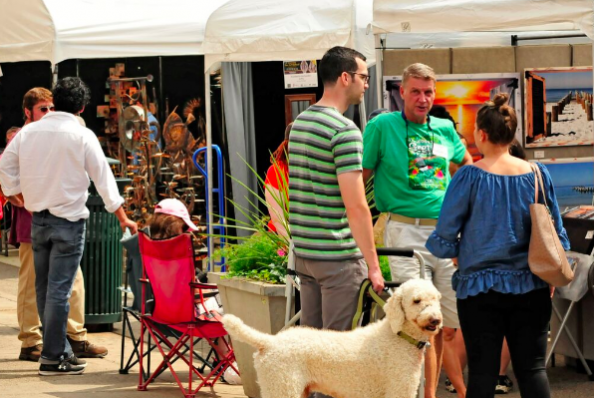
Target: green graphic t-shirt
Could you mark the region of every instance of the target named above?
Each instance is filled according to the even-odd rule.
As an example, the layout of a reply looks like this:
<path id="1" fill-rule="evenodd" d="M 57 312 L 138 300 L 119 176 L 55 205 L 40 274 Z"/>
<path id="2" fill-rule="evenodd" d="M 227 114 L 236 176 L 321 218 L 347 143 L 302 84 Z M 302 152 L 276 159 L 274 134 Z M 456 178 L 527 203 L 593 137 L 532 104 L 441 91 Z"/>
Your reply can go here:
<path id="1" fill-rule="evenodd" d="M 435 143 L 433 140 L 429 141 L 418 137 L 409 137 L 407 144 L 409 161 L 408 172 L 408 181 L 411 188 L 417 190 L 425 190 L 430 191 L 435 189 L 442 190 L 446 190 L 446 171 L 448 168 L 448 161 L 443 157 L 434 155 Z"/>
<path id="2" fill-rule="evenodd" d="M 445 192 L 450 181 L 449 162 L 460 163 L 463 159 L 466 151 L 450 120 L 431 117 L 429 125 L 405 122 L 400 112 L 379 115 L 368 124 L 363 135 L 363 167 L 375 171 L 374 188 L 376 204 L 380 211 L 393 213 L 415 218 L 438 218 Z"/>

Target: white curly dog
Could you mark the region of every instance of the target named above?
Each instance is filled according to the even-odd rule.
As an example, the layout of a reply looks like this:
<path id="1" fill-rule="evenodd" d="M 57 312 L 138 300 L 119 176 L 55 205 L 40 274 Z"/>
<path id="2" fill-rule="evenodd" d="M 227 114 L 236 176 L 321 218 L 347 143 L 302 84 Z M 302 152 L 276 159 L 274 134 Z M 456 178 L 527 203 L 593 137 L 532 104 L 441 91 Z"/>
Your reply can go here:
<path id="1" fill-rule="evenodd" d="M 442 324 L 442 315 L 440 309 L 440 294 L 429 281 L 415 279 L 404 283 L 387 302 L 384 308 L 386 316 L 383 320 L 352 331 L 343 332 L 300 327 L 291 328 L 274 335 L 264 334 L 246 325 L 238 318 L 232 315 L 224 315 L 223 320 L 224 326 L 232 337 L 257 348 L 253 358 L 263 398 L 306 398 L 311 392 L 319 392 L 337 398 L 415 398 L 420 380 L 424 345 L 430 335 L 437 334 Z"/>

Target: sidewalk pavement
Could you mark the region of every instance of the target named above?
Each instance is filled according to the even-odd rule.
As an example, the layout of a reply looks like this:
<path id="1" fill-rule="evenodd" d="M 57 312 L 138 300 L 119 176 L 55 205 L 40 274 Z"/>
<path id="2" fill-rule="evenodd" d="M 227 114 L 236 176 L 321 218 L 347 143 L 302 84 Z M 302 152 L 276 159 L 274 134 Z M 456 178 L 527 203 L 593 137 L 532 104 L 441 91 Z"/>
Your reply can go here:
<path id="1" fill-rule="evenodd" d="M 142 392 L 136 390 L 138 379 L 138 367 L 133 368 L 127 376 L 118 373 L 121 347 L 121 324 L 115 324 L 114 332 L 90 333 L 88 338 L 94 343 L 108 347 L 109 355 L 102 359 L 87 359 L 88 367 L 83 375 L 47 377 L 40 377 L 37 373 L 39 364 L 17 360 L 20 348 L 16 310 L 18 267 L 18 257 L 5 257 L 0 254 L 0 397 L 5 398 L 29 397 L 34 398 L 181 398 L 182 394 L 168 370 L 162 374 L 155 383 L 150 386 L 148 391 Z M 564 357 L 557 356 L 557 367 L 548 369 L 553 398 L 579 398 L 594 397 L 594 382 L 590 382 L 585 374 L 577 374 L 574 369 L 564 366 Z M 204 388 L 195 397 L 245 398 L 242 387 L 217 383 L 214 389 Z M 444 377 L 443 373 L 437 394 L 438 398 L 453 398 L 457 395 L 446 392 L 444 388 Z M 509 374 L 514 381 L 514 390 L 506 396 L 513 398 L 520 398 L 516 380 L 510 370 Z M 154 364 L 160 355 L 157 352 L 153 357 Z M 186 374 L 181 380 L 188 380 Z"/>
<path id="2" fill-rule="evenodd" d="M 18 275 L 18 257 L 5 257 L 0 254 L 0 397 L 5 398 L 27 397 L 32 398 L 177 398 L 184 397 L 169 371 L 164 372 L 145 392 L 137 391 L 136 386 L 138 382 L 138 367 L 133 368 L 129 374 L 123 376 L 118 372 L 120 360 L 121 344 L 121 335 L 112 332 L 90 333 L 88 337 L 91 342 L 108 347 L 109 353 L 104 359 L 86 359 L 88 363 L 85 373 L 81 375 L 42 377 L 38 375 L 39 364 L 26 361 L 19 361 L 20 342 L 17 337 L 18 327 L 16 312 L 17 283 Z M 242 386 L 233 386 L 217 382 L 214 388 L 203 388 L 195 397 L 245 398 Z M 161 354 L 155 352 L 151 363 L 156 364 Z M 183 381 L 187 383 L 187 371 L 179 376 Z"/>

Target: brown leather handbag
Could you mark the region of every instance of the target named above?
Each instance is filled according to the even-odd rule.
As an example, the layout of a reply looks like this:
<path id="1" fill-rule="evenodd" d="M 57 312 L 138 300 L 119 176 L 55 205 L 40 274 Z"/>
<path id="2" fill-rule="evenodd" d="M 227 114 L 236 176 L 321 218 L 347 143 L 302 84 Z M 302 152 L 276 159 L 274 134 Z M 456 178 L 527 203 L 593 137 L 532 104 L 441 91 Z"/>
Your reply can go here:
<path id="1" fill-rule="evenodd" d="M 530 204 L 530 212 L 532 224 L 528 261 L 530 269 L 534 274 L 552 286 L 559 287 L 569 284 L 573 279 L 574 275 L 569 264 L 564 250 L 559 239 L 548 207 L 546 201 L 546 197 L 541 172 L 538 165 L 531 165 L 535 175 L 535 200 L 533 204 Z M 543 195 L 543 200 L 544 204 L 538 203 L 539 187 Z"/>

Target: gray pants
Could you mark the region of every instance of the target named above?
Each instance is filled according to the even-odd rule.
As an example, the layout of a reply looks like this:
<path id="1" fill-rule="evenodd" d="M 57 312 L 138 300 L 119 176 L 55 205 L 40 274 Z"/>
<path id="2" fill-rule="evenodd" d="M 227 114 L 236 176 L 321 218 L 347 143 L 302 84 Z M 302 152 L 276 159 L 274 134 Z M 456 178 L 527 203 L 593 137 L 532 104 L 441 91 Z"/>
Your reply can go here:
<path id="1" fill-rule="evenodd" d="M 296 271 L 300 279 L 301 311 L 301 325 L 321 329 L 328 329 L 342 331 L 352 329 L 352 321 L 356 311 L 359 289 L 362 282 L 368 275 L 368 269 L 364 260 L 326 261 L 318 261 L 305 259 L 295 256 L 295 263 Z M 309 397 L 321 398 L 327 396 L 316 392 Z"/>

